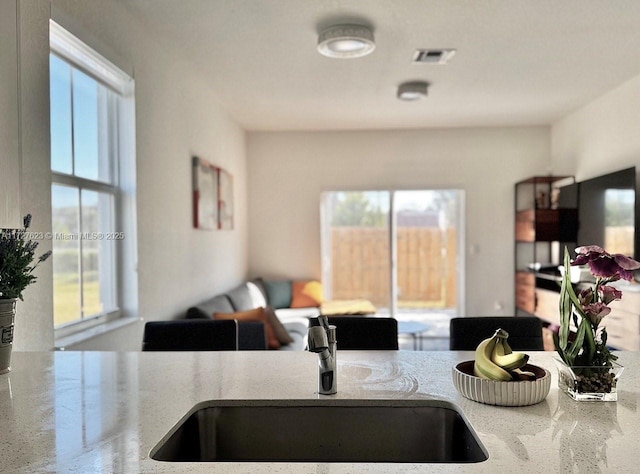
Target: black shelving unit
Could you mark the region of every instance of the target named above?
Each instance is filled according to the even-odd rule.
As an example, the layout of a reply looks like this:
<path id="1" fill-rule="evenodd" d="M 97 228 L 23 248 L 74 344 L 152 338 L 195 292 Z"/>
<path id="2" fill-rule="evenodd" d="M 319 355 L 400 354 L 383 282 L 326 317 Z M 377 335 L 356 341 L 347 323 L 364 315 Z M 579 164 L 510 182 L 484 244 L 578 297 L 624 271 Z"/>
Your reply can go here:
<path id="1" fill-rule="evenodd" d="M 533 176 L 515 184 L 515 315 L 530 315 L 538 313 L 538 302 L 536 296 L 536 289 L 559 290 L 558 282 L 560 277 L 557 267 L 561 262 L 563 245 L 575 244 L 578 226 L 577 203 L 560 202 L 559 191 L 561 187 L 575 182 L 574 176 Z"/>

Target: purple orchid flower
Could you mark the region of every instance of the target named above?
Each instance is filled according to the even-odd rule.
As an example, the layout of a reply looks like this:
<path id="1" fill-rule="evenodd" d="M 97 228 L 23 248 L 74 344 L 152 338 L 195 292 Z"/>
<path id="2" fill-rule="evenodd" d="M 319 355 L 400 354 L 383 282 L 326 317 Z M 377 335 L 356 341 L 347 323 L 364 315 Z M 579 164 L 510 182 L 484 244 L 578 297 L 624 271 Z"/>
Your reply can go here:
<path id="1" fill-rule="evenodd" d="M 591 323 L 594 327 L 597 327 L 604 317 L 609 314 L 611 310 L 606 304 L 601 302 L 598 302 L 587 305 L 582 308 L 585 314 L 589 319 Z"/>
<path id="2" fill-rule="evenodd" d="M 571 265 L 574 266 L 587 264 L 592 274 L 597 277 L 608 278 L 611 282 L 621 278 L 630 282 L 633 278 L 633 271 L 640 269 L 640 263 L 633 259 L 622 254 L 610 254 L 600 247 L 595 245 L 577 247 L 575 251 L 577 255 Z"/>
<path id="3" fill-rule="evenodd" d="M 622 299 L 622 292 L 611 286 L 603 285 L 598 287 L 598 291 L 600 295 L 602 302 L 607 305 L 613 301 Z"/>
<path id="4" fill-rule="evenodd" d="M 592 288 L 587 288 L 582 290 L 581 290 L 579 294 L 578 295 L 578 299 L 582 307 L 583 307 L 587 306 L 593 302 L 594 293 Z"/>

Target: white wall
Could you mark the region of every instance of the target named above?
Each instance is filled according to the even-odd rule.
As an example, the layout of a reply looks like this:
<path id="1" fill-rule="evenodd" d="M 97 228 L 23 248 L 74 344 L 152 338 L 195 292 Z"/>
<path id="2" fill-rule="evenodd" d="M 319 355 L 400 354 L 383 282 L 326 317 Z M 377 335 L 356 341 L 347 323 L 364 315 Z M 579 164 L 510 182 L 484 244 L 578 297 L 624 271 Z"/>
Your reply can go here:
<path id="1" fill-rule="evenodd" d="M 148 320 L 173 318 L 181 314 L 193 303 L 230 288 L 244 279 L 247 273 L 247 222 L 245 133 L 216 102 L 215 93 L 198 72 L 184 58 L 183 53 L 128 14 L 121 4 L 112 0 L 89 2 L 77 0 L 20 0 L 26 13 L 23 17 L 23 36 L 32 33 L 23 47 L 29 52 L 29 81 L 38 87 L 30 87 L 29 109 L 25 118 L 26 141 L 30 144 L 23 154 L 23 212 L 34 212 L 34 230 L 50 229 L 50 194 L 48 116 L 48 20 L 50 12 L 54 19 L 126 71 L 133 74 L 136 82 L 138 282 L 139 316 Z M 235 231 L 199 231 L 192 228 L 191 156 L 195 154 L 227 169 L 234 176 Z M 26 303 L 19 305 L 14 344 L 15 350 L 45 350 L 53 348 L 51 263 L 39 270 L 39 281 L 25 292 Z M 76 347 L 85 349 L 138 350 L 140 346 L 142 323 L 93 339 Z"/>
<path id="2" fill-rule="evenodd" d="M 551 131 L 551 150 L 553 171 L 558 174 L 574 174 L 579 181 L 635 165 L 640 169 L 640 77 L 639 75 L 553 124 Z"/>
<path id="3" fill-rule="evenodd" d="M 18 58 L 17 23 L 18 14 L 17 0 L 2 0 L 0 4 L 0 42 L 2 46 L 0 50 L 0 111 L 0 189 L 5 190 L 0 195 L 0 228 L 15 228 L 20 226 L 22 219 L 19 209 L 20 201 L 20 161 L 15 158 L 19 156 L 20 145 L 19 128 L 18 73 Z"/>
<path id="4" fill-rule="evenodd" d="M 49 110 L 48 39 L 49 4 L 41 0 L 31 1 L 22 0 L 18 2 L 20 14 L 20 59 L 21 147 L 22 159 L 21 208 L 22 214 L 32 213 L 32 225 L 30 230 L 43 233 L 51 230 L 50 169 Z M 53 347 L 52 291 L 52 267 L 49 259 L 36 270 L 38 281 L 23 292 L 25 302 L 18 302 L 14 334 L 14 350 L 45 350 Z M 38 249 L 38 253 L 51 249 L 51 241 L 41 240 Z"/>
<path id="5" fill-rule="evenodd" d="M 251 276 L 302 278 L 310 277 L 321 278 L 319 200 L 321 191 L 347 189 L 464 189 L 466 197 L 466 315 L 513 314 L 513 205 L 514 183 L 531 175 L 547 173 L 549 168 L 549 129 L 545 127 L 497 128 L 359 132 L 275 133 L 248 133 L 248 156 L 249 218 L 251 225 L 249 241 L 249 272 Z M 496 300 L 505 308 L 501 312 L 494 308 Z"/>

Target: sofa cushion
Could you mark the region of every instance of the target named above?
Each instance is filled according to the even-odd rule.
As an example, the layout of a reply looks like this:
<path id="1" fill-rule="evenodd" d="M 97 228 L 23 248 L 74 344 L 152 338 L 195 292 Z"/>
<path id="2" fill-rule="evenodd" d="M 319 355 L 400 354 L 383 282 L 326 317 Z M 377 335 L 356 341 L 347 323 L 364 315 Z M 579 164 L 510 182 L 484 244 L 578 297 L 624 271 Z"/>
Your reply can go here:
<path id="1" fill-rule="evenodd" d="M 272 307 L 266 306 L 264 309 L 267 319 L 271 325 L 274 331 L 276 337 L 281 344 L 282 345 L 286 345 L 294 341 L 291 336 L 287 330 L 283 325 L 276 315 Z"/>
<path id="2" fill-rule="evenodd" d="M 286 345 L 281 346 L 280 350 L 289 351 L 304 351 L 306 348 L 306 330 L 303 334 L 295 331 L 291 331 L 290 333 L 293 340 L 294 341 Z M 288 322 L 285 327 L 289 328 Z"/>
<path id="3" fill-rule="evenodd" d="M 292 299 L 290 305 L 291 308 L 313 307 L 317 307 L 323 302 L 322 287 L 320 282 L 313 280 L 309 281 L 294 281 L 292 284 Z"/>
<path id="4" fill-rule="evenodd" d="M 267 307 L 268 305 L 266 299 L 264 295 L 257 285 L 253 282 L 247 282 L 246 284 L 248 289 L 252 304 L 252 308 L 263 307 Z"/>
<path id="5" fill-rule="evenodd" d="M 306 338 L 309 327 L 310 321 L 308 318 L 299 318 L 297 319 L 293 319 L 282 324 L 293 338 L 297 334 Z"/>
<path id="6" fill-rule="evenodd" d="M 186 319 L 208 319 L 212 318 L 213 314 L 217 312 L 224 313 L 233 312 L 234 309 L 226 295 L 218 295 L 194 307 L 189 308 L 186 315 Z"/>
<path id="7" fill-rule="evenodd" d="M 269 322 L 263 308 L 259 308 L 251 309 L 250 310 L 231 313 L 214 313 L 213 318 L 217 320 L 223 320 L 234 319 L 240 321 L 263 321 L 265 328 L 265 332 L 267 336 L 268 347 L 271 349 L 278 349 L 281 345 L 278 339 L 276 338 L 274 330 Z"/>
<path id="8" fill-rule="evenodd" d="M 251 281 L 259 290 L 266 302 L 265 306 L 269 304 L 268 297 L 268 295 L 265 287 L 263 278 L 259 277 L 252 279 Z"/>
<path id="9" fill-rule="evenodd" d="M 339 300 L 325 301 L 320 305 L 320 313 L 326 316 L 351 315 L 357 315 L 376 314 L 376 307 L 368 300 L 360 299 L 358 300 Z"/>
<path id="10" fill-rule="evenodd" d="M 274 281 L 270 280 L 263 280 L 264 286 L 268 296 L 268 304 L 275 309 L 290 307 L 292 293 L 291 292 L 291 280 L 285 280 Z"/>
<path id="11" fill-rule="evenodd" d="M 226 293 L 235 311 L 246 311 L 257 308 L 253 304 L 249 289 L 246 283 L 244 283 Z"/>
<path id="12" fill-rule="evenodd" d="M 312 307 L 306 308 L 286 308 L 276 309 L 275 312 L 280 321 L 286 326 L 286 323 L 290 321 L 297 320 L 309 318 L 319 316 L 320 312 L 318 308 Z"/>

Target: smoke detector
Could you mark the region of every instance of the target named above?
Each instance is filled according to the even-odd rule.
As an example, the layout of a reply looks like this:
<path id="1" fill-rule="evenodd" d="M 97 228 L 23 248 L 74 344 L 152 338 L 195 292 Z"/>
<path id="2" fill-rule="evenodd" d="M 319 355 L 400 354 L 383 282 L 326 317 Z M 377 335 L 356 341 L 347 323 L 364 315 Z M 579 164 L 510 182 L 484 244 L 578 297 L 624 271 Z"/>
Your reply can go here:
<path id="1" fill-rule="evenodd" d="M 413 62 L 415 64 L 422 64 L 441 65 L 445 64 L 455 55 L 456 51 L 455 49 L 419 49 L 414 53 Z"/>

